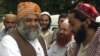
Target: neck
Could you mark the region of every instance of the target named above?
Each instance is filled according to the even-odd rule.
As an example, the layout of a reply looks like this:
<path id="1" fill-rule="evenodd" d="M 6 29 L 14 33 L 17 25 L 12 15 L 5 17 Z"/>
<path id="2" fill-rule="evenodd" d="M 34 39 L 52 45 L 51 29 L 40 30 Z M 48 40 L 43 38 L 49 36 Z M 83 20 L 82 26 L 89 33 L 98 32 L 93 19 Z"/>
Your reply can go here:
<path id="1" fill-rule="evenodd" d="M 84 47 L 85 46 L 90 42 L 93 37 L 95 33 L 95 30 L 90 28 L 88 29 L 87 30 L 87 34 L 86 38 L 83 42 Z"/>
<path id="2" fill-rule="evenodd" d="M 47 29 L 42 29 L 42 32 L 45 33 L 49 30 Z"/>

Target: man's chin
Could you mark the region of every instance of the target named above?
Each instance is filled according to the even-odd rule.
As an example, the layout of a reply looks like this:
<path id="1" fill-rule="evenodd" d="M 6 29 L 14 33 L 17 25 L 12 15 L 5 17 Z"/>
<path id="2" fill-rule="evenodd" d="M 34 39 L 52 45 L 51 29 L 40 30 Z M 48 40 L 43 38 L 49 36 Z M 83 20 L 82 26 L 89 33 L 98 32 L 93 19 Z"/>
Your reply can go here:
<path id="1" fill-rule="evenodd" d="M 35 32 L 39 30 L 35 28 L 34 28 L 26 28 L 25 31 L 28 32 Z"/>
<path id="2" fill-rule="evenodd" d="M 40 26 L 42 27 L 42 29 L 48 28 L 47 27 L 47 25 Z"/>
<path id="3" fill-rule="evenodd" d="M 76 34 L 78 32 L 72 31 L 70 31 L 74 34 Z"/>
<path id="4" fill-rule="evenodd" d="M 33 31 L 33 32 L 37 29 L 28 29 L 29 32 Z"/>

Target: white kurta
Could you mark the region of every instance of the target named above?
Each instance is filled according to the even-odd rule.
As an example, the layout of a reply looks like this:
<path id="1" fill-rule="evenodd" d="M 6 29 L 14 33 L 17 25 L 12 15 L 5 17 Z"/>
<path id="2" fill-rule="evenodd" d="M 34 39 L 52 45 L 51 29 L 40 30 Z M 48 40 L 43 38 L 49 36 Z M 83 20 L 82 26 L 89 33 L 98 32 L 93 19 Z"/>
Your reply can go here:
<path id="1" fill-rule="evenodd" d="M 86 46 L 83 46 L 83 43 L 81 43 L 77 56 L 86 56 L 86 52 L 88 47 L 88 43 Z"/>
<path id="2" fill-rule="evenodd" d="M 70 51 L 69 50 L 72 46 L 75 41 L 74 40 L 72 36 L 72 40 L 63 47 L 59 46 L 56 42 L 55 40 L 48 51 L 48 56 L 65 56 L 66 52 Z"/>
<path id="3" fill-rule="evenodd" d="M 2 30 L 6 27 L 2 26 L 2 28 L 0 28 L 0 41 L 4 35 L 4 31 L 3 33 L 4 30 Z"/>
<path id="4" fill-rule="evenodd" d="M 58 46 L 56 43 L 57 42 L 54 42 L 51 47 L 48 51 L 48 56 L 65 56 L 65 51 L 66 53 L 67 46 L 63 47 Z"/>
<path id="5" fill-rule="evenodd" d="M 47 46 L 51 45 L 52 39 L 52 33 L 54 32 L 48 29 L 49 30 L 45 33 L 44 34 L 41 30 L 40 33 L 40 34 L 44 39 L 46 43 L 46 47 Z"/>
<path id="6" fill-rule="evenodd" d="M 0 44 L 0 56 L 21 56 L 21 53 L 19 49 L 16 41 L 14 40 L 16 39 L 12 39 L 14 38 L 9 35 L 7 35 L 3 37 Z M 31 45 L 35 48 L 37 56 L 45 56 L 43 49 L 41 45 L 38 40 L 38 39 L 33 40 L 35 41 L 29 41 Z"/>

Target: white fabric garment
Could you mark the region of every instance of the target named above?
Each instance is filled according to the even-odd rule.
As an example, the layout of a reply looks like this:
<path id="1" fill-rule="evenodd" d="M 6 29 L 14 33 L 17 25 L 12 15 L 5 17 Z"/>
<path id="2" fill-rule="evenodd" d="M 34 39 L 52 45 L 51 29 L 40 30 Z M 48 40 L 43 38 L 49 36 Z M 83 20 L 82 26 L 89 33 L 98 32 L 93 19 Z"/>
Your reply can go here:
<path id="1" fill-rule="evenodd" d="M 3 30 L 5 27 L 3 25 L 1 29 L 0 27 L 0 41 L 2 39 L 3 35 L 4 35 Z"/>
<path id="2" fill-rule="evenodd" d="M 48 56 L 65 56 L 65 51 L 66 53 L 67 46 L 63 47 L 63 48 L 57 45 L 56 42 L 56 40 L 52 45 L 48 51 Z"/>
<path id="3" fill-rule="evenodd" d="M 77 56 L 86 56 L 86 53 L 88 46 L 89 45 L 83 46 L 83 43 L 81 43 L 79 51 Z"/>
<path id="4" fill-rule="evenodd" d="M 74 41 L 72 36 L 72 40 L 67 44 L 63 47 L 60 47 L 56 42 L 55 40 L 48 51 L 48 56 L 65 56 L 67 50 L 68 52 L 69 48 L 71 48 L 72 45 L 71 45 Z"/>
<path id="5" fill-rule="evenodd" d="M 48 31 L 44 33 L 41 31 L 40 30 L 40 35 L 43 37 L 46 43 L 46 46 L 49 46 L 51 44 L 52 38 L 52 33 L 54 32 L 48 29 Z"/>
<path id="6" fill-rule="evenodd" d="M 3 37 L 1 41 L 1 42 L 0 46 L 1 44 L 0 49 L 0 56 L 21 56 L 21 53 L 19 49 L 16 41 L 14 40 L 16 39 L 12 39 L 14 38 L 9 35 L 7 35 Z M 45 56 L 43 49 L 41 45 L 38 40 L 38 39 L 33 40 L 35 41 L 29 41 L 31 45 L 35 48 L 37 56 Z"/>

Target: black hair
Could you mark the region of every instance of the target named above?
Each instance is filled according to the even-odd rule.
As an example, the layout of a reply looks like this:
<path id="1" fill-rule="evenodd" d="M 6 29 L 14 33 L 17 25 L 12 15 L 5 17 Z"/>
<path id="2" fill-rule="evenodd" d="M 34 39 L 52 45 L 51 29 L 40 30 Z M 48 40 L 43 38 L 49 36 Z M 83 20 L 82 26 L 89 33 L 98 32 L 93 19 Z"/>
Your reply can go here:
<path id="1" fill-rule="evenodd" d="M 60 20 L 62 18 L 66 18 L 67 16 L 67 14 L 65 13 L 61 13 L 58 20 Z"/>
<path id="2" fill-rule="evenodd" d="M 82 22 L 83 22 L 87 19 L 89 19 L 89 17 L 84 14 L 80 11 L 76 9 L 71 9 L 73 10 L 68 11 L 68 14 L 73 13 L 74 13 L 74 14 L 76 18 L 77 19 L 78 19 Z M 91 20 L 91 24 L 87 27 L 92 28 L 96 31 L 97 29 L 100 25 L 100 23 L 98 23 L 94 21 Z"/>

